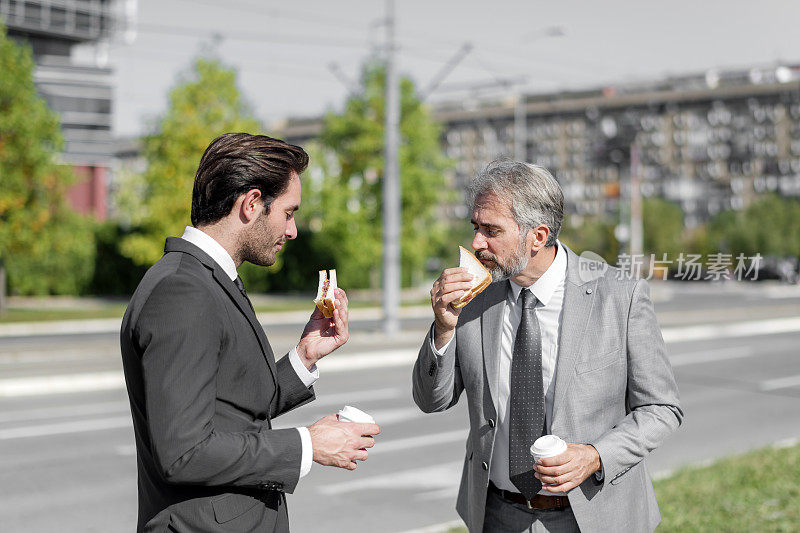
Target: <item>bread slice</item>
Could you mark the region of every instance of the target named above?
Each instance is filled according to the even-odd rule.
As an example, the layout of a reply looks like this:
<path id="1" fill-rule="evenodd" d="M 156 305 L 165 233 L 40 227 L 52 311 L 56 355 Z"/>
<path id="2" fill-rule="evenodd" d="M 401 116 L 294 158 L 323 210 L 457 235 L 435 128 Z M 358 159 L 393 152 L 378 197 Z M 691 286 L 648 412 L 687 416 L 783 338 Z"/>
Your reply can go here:
<path id="1" fill-rule="evenodd" d="M 336 269 L 332 269 L 328 271 L 323 270 L 319 271 L 319 283 L 317 296 L 314 301 L 317 307 L 322 311 L 323 315 L 327 318 L 333 317 L 333 312 L 335 308 L 335 298 L 334 291 L 337 287 Z"/>
<path id="2" fill-rule="evenodd" d="M 467 269 L 469 273 L 473 275 L 472 286 L 463 296 L 450 305 L 455 309 L 459 309 L 463 307 L 487 287 L 491 284 L 492 280 L 491 274 L 475 256 L 472 252 L 460 246 L 460 259 L 459 266 Z"/>

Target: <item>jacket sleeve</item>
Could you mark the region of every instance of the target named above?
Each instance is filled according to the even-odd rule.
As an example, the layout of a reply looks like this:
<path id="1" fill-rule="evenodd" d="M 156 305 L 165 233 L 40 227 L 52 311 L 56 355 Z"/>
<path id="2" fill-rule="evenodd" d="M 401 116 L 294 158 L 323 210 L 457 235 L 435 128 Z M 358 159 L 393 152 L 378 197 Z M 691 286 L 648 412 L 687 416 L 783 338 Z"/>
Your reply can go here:
<path id="1" fill-rule="evenodd" d="M 604 481 L 612 483 L 641 461 L 645 456 L 664 442 L 666 438 L 678 428 L 683 418 L 683 412 L 679 404 L 678 389 L 649 295 L 649 286 L 645 280 L 638 280 L 633 289 L 628 316 L 627 337 L 627 415 L 614 427 L 591 443 L 597 450 L 601 458 Z"/>
<path id="2" fill-rule="evenodd" d="M 464 388 L 457 355 L 457 334 L 454 335 L 444 354 L 437 356 L 432 347 L 432 340 L 433 324 L 424 340 L 413 369 L 412 377 L 413 395 L 414 401 L 422 411 L 427 413 L 445 411 L 456 404 Z"/>
<path id="3" fill-rule="evenodd" d="M 276 400 L 271 407 L 270 417 L 271 419 L 303 405 L 315 399 L 315 395 L 313 387 L 306 387 L 294 369 L 287 354 L 276 362 L 278 388 Z"/>
<path id="4" fill-rule="evenodd" d="M 234 432 L 221 430 L 213 425 L 217 397 L 216 382 L 221 347 L 226 335 L 223 324 L 219 319 L 219 304 L 203 285 L 185 276 L 173 275 L 162 280 L 154 289 L 141 310 L 134 331 L 140 351 L 148 431 L 156 464 L 166 481 L 174 484 L 217 485 L 269 488 L 278 486 L 291 493 L 298 482 L 301 459 L 301 438 L 296 428 L 270 430 L 265 423 L 259 430 Z"/>

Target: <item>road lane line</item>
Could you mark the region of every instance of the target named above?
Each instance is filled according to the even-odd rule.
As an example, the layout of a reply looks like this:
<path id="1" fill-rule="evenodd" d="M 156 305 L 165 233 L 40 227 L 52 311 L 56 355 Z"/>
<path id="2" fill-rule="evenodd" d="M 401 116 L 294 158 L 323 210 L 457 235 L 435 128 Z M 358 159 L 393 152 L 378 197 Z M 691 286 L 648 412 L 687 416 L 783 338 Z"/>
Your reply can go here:
<path id="1" fill-rule="evenodd" d="M 129 402 L 107 402 L 105 403 L 85 404 L 44 408 L 30 409 L 0 413 L 0 423 L 41 420 L 102 414 L 129 412 Z"/>
<path id="2" fill-rule="evenodd" d="M 455 528 L 460 527 L 464 527 L 464 521 L 460 520 L 455 520 L 436 524 L 416 529 L 404 531 L 400 533 L 443 533 Z"/>
<path id="3" fill-rule="evenodd" d="M 386 442 L 377 441 L 375 448 L 370 449 L 370 454 L 401 451 L 413 448 L 421 447 L 460 441 L 465 441 L 468 434 L 468 429 L 459 429 L 459 430 L 399 439 L 396 439 Z"/>
<path id="4" fill-rule="evenodd" d="M 125 386 L 124 375 L 119 371 L 102 372 L 14 378 L 0 380 L 0 397 L 11 397 L 97 391 L 119 389 Z"/>
<path id="5" fill-rule="evenodd" d="M 779 389 L 795 387 L 796 386 L 800 386 L 800 375 L 796 375 L 762 381 L 759 385 L 759 390 L 765 392 Z"/>
<path id="6" fill-rule="evenodd" d="M 741 348 L 731 348 L 683 353 L 668 357 L 673 367 L 674 367 L 733 359 L 744 358 L 754 355 L 754 349 L 747 347 Z"/>
<path id="7" fill-rule="evenodd" d="M 322 407 L 326 407 L 333 405 L 341 407 L 345 404 L 351 404 L 356 402 L 360 402 L 377 400 L 396 399 L 408 392 L 396 387 L 394 388 L 386 388 L 331 394 L 323 394 L 318 397 L 311 403 L 306 405 L 311 408 Z"/>
<path id="8" fill-rule="evenodd" d="M 722 324 L 710 324 L 691 326 L 663 328 L 661 333 L 666 343 L 706 340 L 737 337 L 775 334 L 796 332 L 800 332 L 800 317 L 783 318 Z"/>
<path id="9" fill-rule="evenodd" d="M 78 433 L 132 427 L 132 421 L 130 415 L 125 416 L 56 423 L 52 424 L 20 427 L 4 429 L 0 429 L 0 440 L 6 440 L 62 434 Z"/>
<path id="10" fill-rule="evenodd" d="M 316 487 L 317 492 L 330 496 L 366 490 L 385 489 L 400 490 L 437 489 L 443 489 L 453 485 L 457 485 L 463 464 L 462 461 L 451 462 L 419 468 L 409 469 L 337 483 L 329 484 Z"/>
<path id="11" fill-rule="evenodd" d="M 10 397 L 122 389 L 125 385 L 122 372 L 109 371 L 92 373 L 14 378 L 0 380 L 0 397 Z M 800 332 L 800 317 L 784 318 L 734 323 L 665 328 L 661 331 L 667 344 L 683 342 L 787 333 Z M 417 356 L 417 349 L 398 349 L 394 350 L 380 350 L 335 356 L 323 359 L 319 363 L 320 371 L 326 373 L 349 372 L 367 369 L 412 366 Z M 736 358 L 731 356 L 715 355 L 707 355 L 709 361 Z M 680 353 L 676 357 L 679 365 L 689 364 Z"/>

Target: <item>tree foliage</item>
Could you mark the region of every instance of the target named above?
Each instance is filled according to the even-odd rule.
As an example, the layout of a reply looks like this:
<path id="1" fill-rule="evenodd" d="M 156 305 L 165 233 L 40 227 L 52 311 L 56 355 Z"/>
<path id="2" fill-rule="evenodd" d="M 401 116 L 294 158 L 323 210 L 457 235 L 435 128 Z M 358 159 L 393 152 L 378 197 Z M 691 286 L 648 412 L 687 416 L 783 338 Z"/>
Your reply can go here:
<path id="1" fill-rule="evenodd" d="M 661 259 L 665 253 L 668 258 L 676 258 L 684 248 L 684 221 L 683 212 L 678 204 L 659 198 L 648 198 L 643 201 L 642 210 L 643 240 L 643 251 L 646 255 L 655 254 L 656 259 Z"/>
<path id="2" fill-rule="evenodd" d="M 783 198 L 774 194 L 768 194 L 760 197 L 751 202 L 743 211 L 725 211 L 717 215 L 709 225 L 709 238 L 719 251 L 736 255 L 741 253 L 751 257 L 758 253 L 764 256 L 771 255 L 800 257 L 800 202 L 792 198 Z"/>
<path id="3" fill-rule="evenodd" d="M 309 172 L 308 196 L 316 196 L 303 209 L 310 229 L 315 232 L 316 249 L 333 259 L 342 286 L 353 288 L 375 287 L 379 285 L 382 265 L 382 178 L 384 174 L 384 129 L 385 67 L 379 63 L 367 63 L 362 72 L 362 94 L 348 98 L 342 113 L 328 113 L 325 118 L 313 169 Z M 401 264 L 403 285 L 407 286 L 421 280 L 427 261 L 440 250 L 447 233 L 446 222 L 437 213 L 437 207 L 453 198 L 446 198 L 444 172 L 449 165 L 440 148 L 441 129 L 417 95 L 412 81 L 404 78 L 400 84 L 401 101 L 400 144 L 399 151 L 402 213 L 401 224 Z"/>
<path id="4" fill-rule="evenodd" d="M 141 179 L 142 203 L 138 206 L 129 206 L 131 212 L 126 214 L 136 227 L 136 231 L 122 238 L 120 249 L 122 253 L 139 265 L 151 265 L 162 256 L 165 236 L 181 234 L 185 226 L 190 224 L 191 193 L 195 173 L 203 152 L 213 139 L 224 133 L 240 131 L 256 134 L 261 130 L 259 123 L 253 118 L 237 87 L 235 70 L 224 67 L 218 60 L 201 58 L 196 60 L 190 73 L 170 91 L 167 111 L 159 120 L 156 132 L 145 138 L 143 153 L 148 165 Z"/>
<path id="5" fill-rule="evenodd" d="M 34 62 L 29 48 L 15 43 L 7 37 L 5 27 L 0 23 L 0 265 L 4 264 L 7 274 L 9 291 L 19 294 L 76 294 L 82 290 L 91 277 L 94 267 L 94 241 L 91 222 L 72 212 L 66 204 L 65 196 L 67 188 L 76 178 L 69 167 L 57 163 L 57 155 L 63 145 L 59 118 L 37 94 L 33 79 Z"/>

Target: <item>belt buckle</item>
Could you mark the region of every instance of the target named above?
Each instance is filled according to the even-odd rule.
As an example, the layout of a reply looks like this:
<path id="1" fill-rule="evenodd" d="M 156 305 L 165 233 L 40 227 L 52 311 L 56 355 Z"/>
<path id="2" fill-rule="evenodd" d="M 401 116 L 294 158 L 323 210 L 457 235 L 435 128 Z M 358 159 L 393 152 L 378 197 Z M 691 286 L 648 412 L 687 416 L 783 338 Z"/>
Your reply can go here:
<path id="1" fill-rule="evenodd" d="M 526 499 L 525 501 L 528 509 L 531 510 L 535 509 L 534 508 L 532 504 L 532 500 L 530 500 Z"/>

